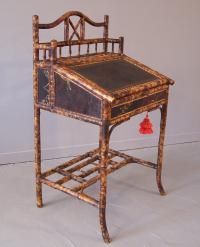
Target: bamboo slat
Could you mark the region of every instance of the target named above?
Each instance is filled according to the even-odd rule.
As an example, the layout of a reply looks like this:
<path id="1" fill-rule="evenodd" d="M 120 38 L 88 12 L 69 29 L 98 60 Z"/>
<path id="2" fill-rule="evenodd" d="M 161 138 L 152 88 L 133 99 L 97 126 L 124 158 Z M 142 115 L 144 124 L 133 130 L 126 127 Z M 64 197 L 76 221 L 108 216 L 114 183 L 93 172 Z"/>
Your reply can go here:
<path id="1" fill-rule="evenodd" d="M 40 181 L 45 184 L 53 188 L 61 191 L 77 198 L 78 199 L 79 199 L 96 207 L 99 207 L 99 202 L 95 199 L 83 193 L 81 193 L 75 192 L 61 185 L 59 185 L 53 182 L 48 180 L 49 179 L 41 179 Z"/>

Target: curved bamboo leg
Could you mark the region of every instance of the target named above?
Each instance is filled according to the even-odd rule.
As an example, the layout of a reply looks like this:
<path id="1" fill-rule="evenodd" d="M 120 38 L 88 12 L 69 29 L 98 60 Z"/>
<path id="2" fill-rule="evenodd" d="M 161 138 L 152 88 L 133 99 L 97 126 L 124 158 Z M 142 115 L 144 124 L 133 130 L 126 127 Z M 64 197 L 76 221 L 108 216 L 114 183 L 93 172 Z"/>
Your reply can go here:
<path id="1" fill-rule="evenodd" d="M 165 131 L 166 126 L 167 112 L 167 103 L 163 105 L 162 104 L 161 111 L 161 116 L 160 129 L 160 133 L 158 147 L 158 156 L 157 163 L 156 176 L 157 184 L 159 191 L 161 195 L 166 195 L 166 193 L 163 187 L 161 177 L 162 170 L 163 156 L 163 149 L 164 145 Z"/>
<path id="2" fill-rule="evenodd" d="M 99 140 L 100 148 L 100 190 L 99 209 L 99 213 L 100 225 L 102 233 L 102 236 L 105 242 L 109 244 L 110 240 L 109 234 L 107 229 L 106 220 L 106 201 L 107 181 L 107 174 L 106 170 L 108 158 L 109 140 L 109 125 L 107 121 L 103 121 L 103 125 L 100 128 L 100 142 Z"/>
<path id="3" fill-rule="evenodd" d="M 35 151 L 35 164 L 36 182 L 36 189 L 37 205 L 38 207 L 42 207 L 43 206 L 42 197 L 42 185 L 40 181 L 41 175 L 41 149 L 40 132 L 40 110 L 38 107 L 34 106 L 34 133 Z"/>

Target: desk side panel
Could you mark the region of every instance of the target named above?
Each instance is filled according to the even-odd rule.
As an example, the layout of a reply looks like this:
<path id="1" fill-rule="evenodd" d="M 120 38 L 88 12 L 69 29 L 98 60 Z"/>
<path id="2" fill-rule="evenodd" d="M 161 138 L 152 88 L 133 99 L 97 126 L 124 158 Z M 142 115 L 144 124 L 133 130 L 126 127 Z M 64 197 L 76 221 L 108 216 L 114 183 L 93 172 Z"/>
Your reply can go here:
<path id="1" fill-rule="evenodd" d="M 47 105 L 49 104 L 49 84 L 50 76 L 49 78 L 50 73 L 49 69 L 45 68 L 38 68 L 38 103 L 39 103 Z"/>
<path id="2" fill-rule="evenodd" d="M 78 113 L 97 118 L 101 119 L 101 100 L 96 97 L 89 92 L 74 83 L 73 81 L 62 78 L 59 74 L 55 72 L 54 74 L 55 86 L 55 107 L 61 108 L 72 112 Z"/>

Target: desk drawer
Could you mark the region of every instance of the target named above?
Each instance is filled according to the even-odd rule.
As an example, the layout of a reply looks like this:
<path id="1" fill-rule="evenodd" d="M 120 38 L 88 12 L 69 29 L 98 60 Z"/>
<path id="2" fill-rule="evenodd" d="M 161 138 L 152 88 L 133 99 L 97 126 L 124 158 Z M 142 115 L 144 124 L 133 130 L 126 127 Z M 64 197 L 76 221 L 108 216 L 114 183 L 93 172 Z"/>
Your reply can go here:
<path id="1" fill-rule="evenodd" d="M 154 103 L 155 103 L 167 98 L 167 90 L 163 90 L 165 91 L 158 92 L 153 94 L 152 95 L 137 99 L 133 101 L 123 104 L 118 105 L 113 107 L 111 113 L 111 118 L 114 118 L 124 114 L 126 114 L 140 108 L 144 106 L 150 105 Z"/>

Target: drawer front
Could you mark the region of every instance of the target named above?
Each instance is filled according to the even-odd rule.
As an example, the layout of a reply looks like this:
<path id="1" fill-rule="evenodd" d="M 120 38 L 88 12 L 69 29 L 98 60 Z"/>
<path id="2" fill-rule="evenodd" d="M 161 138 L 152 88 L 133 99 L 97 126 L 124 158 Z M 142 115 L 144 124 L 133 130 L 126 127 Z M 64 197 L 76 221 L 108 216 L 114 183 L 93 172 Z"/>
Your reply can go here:
<path id="1" fill-rule="evenodd" d="M 153 94 L 149 96 L 138 99 L 131 102 L 119 105 L 112 108 L 111 117 L 111 118 L 115 118 L 116 117 L 133 111 L 144 106 L 150 105 L 153 103 L 158 102 L 162 100 L 167 98 L 167 90 L 163 91 Z"/>

